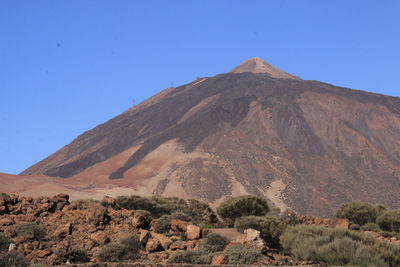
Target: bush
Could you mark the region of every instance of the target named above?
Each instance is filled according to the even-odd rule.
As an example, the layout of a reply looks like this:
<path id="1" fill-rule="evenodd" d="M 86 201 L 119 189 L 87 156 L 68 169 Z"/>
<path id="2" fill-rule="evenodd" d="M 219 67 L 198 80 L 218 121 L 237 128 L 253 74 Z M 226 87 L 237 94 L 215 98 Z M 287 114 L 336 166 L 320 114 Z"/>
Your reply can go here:
<path id="1" fill-rule="evenodd" d="M 210 264 L 212 259 L 212 254 L 209 253 L 204 251 L 198 250 L 200 251 L 191 250 L 187 250 L 189 251 L 184 251 L 178 252 L 174 254 L 168 259 L 168 263 L 177 263 L 196 264 Z"/>
<path id="2" fill-rule="evenodd" d="M 389 231 L 400 232 L 400 211 L 399 209 L 397 210 L 389 210 L 382 213 L 377 219 L 377 223 L 380 227 L 382 230 Z"/>
<path id="3" fill-rule="evenodd" d="M 116 207 L 118 208 L 122 208 L 130 210 L 145 210 L 150 212 L 153 216 L 158 217 L 169 213 L 168 209 L 158 203 L 153 199 L 147 197 L 143 197 L 135 195 L 130 195 L 132 196 L 120 196 L 116 198 Z"/>
<path id="4" fill-rule="evenodd" d="M 92 199 L 78 199 L 77 201 L 79 205 L 83 207 L 87 207 L 90 203 L 102 203 L 98 200 Z"/>
<path id="5" fill-rule="evenodd" d="M 29 263 L 24 256 L 24 255 L 16 251 L 11 251 L 7 253 L 5 252 L 0 252 L 0 267 L 25 267 L 29 266 Z"/>
<path id="6" fill-rule="evenodd" d="M 224 255 L 226 255 L 230 264 L 251 264 L 255 263 L 263 258 L 263 256 L 260 251 L 253 249 L 251 249 L 245 248 L 240 245 L 236 245 L 228 247 L 224 251 Z"/>
<path id="7" fill-rule="evenodd" d="M 172 219 L 176 219 L 184 221 L 189 222 L 193 220 L 190 216 L 185 213 L 181 212 L 175 212 L 170 215 L 171 220 Z"/>
<path id="8" fill-rule="evenodd" d="M 385 207 L 378 205 L 379 206 L 374 206 L 370 204 L 366 203 L 356 202 L 352 202 L 350 203 L 345 203 L 337 210 L 336 215 L 337 218 L 344 218 L 355 224 L 363 225 L 370 222 L 375 222 L 377 217 L 382 211 Z"/>
<path id="9" fill-rule="evenodd" d="M 226 246 L 229 242 L 226 238 L 218 234 L 214 233 L 209 233 L 204 239 L 202 244 L 202 248 L 206 251 L 211 252 L 216 252 L 224 250 Z"/>
<path id="10" fill-rule="evenodd" d="M 153 226 L 154 231 L 158 233 L 165 233 L 169 231 L 171 226 L 171 216 L 169 215 L 164 215 L 159 218 L 155 220 L 155 222 Z"/>
<path id="11" fill-rule="evenodd" d="M 68 260 L 72 263 L 85 263 L 89 261 L 89 258 L 86 251 L 81 249 L 76 248 L 72 248 L 67 252 L 66 256 L 67 260 Z"/>
<path id="12" fill-rule="evenodd" d="M 357 231 L 361 229 L 360 225 L 359 224 L 351 223 L 348 228 L 350 230 Z"/>
<path id="13" fill-rule="evenodd" d="M 125 260 L 125 255 L 128 251 L 126 246 L 121 244 L 108 244 L 103 247 L 100 251 L 97 256 L 100 261 L 109 262 L 120 262 Z"/>
<path id="14" fill-rule="evenodd" d="M 136 258 L 140 249 L 142 248 L 142 243 L 141 243 L 137 234 L 132 234 L 120 240 L 120 244 L 121 244 L 127 247 L 128 250 L 131 255 L 128 255 L 129 258 Z"/>
<path id="15" fill-rule="evenodd" d="M 138 236 L 136 234 L 132 234 L 120 240 L 119 244 L 109 244 L 103 247 L 100 251 L 97 256 L 100 261 L 113 262 L 119 262 L 136 259 L 138 256 L 139 251 L 142 246 Z"/>
<path id="16" fill-rule="evenodd" d="M 351 231 L 346 229 L 330 228 L 318 226 L 295 225 L 297 226 L 289 226 L 285 232 L 281 235 L 281 244 L 285 251 L 295 256 L 304 260 L 309 260 L 319 262 L 323 262 L 329 265 L 385 266 L 399 266 L 400 262 L 400 246 L 387 242 L 378 240 L 367 234 Z"/>
<path id="17" fill-rule="evenodd" d="M 12 243 L 10 238 L 2 233 L 0 233 L 0 252 L 3 251 L 8 251 L 9 245 Z"/>
<path id="18" fill-rule="evenodd" d="M 368 231 L 379 232 L 381 231 L 380 226 L 375 223 L 367 223 L 360 228 L 360 229 L 364 231 Z"/>
<path id="19" fill-rule="evenodd" d="M 275 248 L 280 248 L 280 237 L 283 232 L 287 226 L 287 224 L 283 222 L 277 217 L 255 216 L 246 216 L 237 219 L 235 223 L 235 228 L 240 231 L 244 231 L 246 229 L 251 228 L 260 231 L 261 238 L 263 238 L 268 246 Z"/>
<path id="20" fill-rule="evenodd" d="M 247 195 L 245 196 L 241 196 L 229 199 L 225 201 L 217 208 L 217 212 L 228 224 L 233 225 L 235 219 L 244 216 L 262 216 L 266 214 L 269 210 L 268 204 L 264 199 L 254 196 Z"/>
<path id="21" fill-rule="evenodd" d="M 39 241 L 43 240 L 45 233 L 44 229 L 39 225 L 35 223 L 24 223 L 22 224 L 18 224 L 15 231 L 18 237 L 32 235 L 34 239 L 38 240 Z"/>

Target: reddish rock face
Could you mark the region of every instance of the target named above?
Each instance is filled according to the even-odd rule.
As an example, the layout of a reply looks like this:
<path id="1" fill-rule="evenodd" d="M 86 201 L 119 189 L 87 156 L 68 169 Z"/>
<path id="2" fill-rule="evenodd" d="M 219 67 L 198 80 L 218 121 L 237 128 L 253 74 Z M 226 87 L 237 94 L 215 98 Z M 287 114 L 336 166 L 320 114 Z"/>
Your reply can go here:
<path id="1" fill-rule="evenodd" d="M 288 207 L 302 214 L 330 216 L 341 203 L 356 200 L 368 202 L 378 202 L 393 208 L 399 208 L 400 188 L 400 98 L 392 97 L 338 87 L 315 81 L 307 81 L 281 71 L 255 58 L 230 73 L 200 79 L 176 88 L 169 88 L 152 98 L 130 109 L 111 120 L 81 135 L 70 144 L 22 173 L 68 178 L 75 183 L 94 182 L 97 186 L 114 184 L 135 189 L 146 190 L 148 194 L 194 198 L 213 202 L 223 197 L 240 194 L 253 194 L 268 197 L 272 203 L 282 208 Z M 8 206 L 0 199 L 0 214 Z"/>

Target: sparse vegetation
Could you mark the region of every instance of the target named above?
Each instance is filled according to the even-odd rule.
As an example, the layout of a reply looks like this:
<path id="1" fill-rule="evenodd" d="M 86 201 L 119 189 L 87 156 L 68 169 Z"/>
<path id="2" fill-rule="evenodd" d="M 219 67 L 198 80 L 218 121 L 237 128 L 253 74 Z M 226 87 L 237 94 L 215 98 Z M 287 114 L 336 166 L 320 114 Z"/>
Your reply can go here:
<path id="1" fill-rule="evenodd" d="M 171 226 L 171 216 L 169 215 L 164 215 L 162 216 L 156 220 L 153 226 L 154 227 L 154 231 L 158 233 L 164 233 L 168 232 Z"/>
<path id="2" fill-rule="evenodd" d="M 210 252 L 214 252 L 223 251 L 229 242 L 226 238 L 218 234 L 214 233 L 209 233 L 204 239 L 202 244 L 202 248 L 206 251 Z"/>
<path id="3" fill-rule="evenodd" d="M 161 206 L 158 202 L 153 199 L 148 197 L 143 197 L 135 195 L 130 195 L 132 196 L 120 196 L 116 198 L 116 208 L 122 208 L 132 210 L 146 210 L 150 212 L 153 216 L 158 217 L 169 213 L 168 209 L 162 205 Z"/>
<path id="4" fill-rule="evenodd" d="M 360 229 L 364 231 L 369 231 L 380 232 L 381 230 L 378 224 L 374 223 L 367 223 L 360 228 Z"/>
<path id="5" fill-rule="evenodd" d="M 74 264 L 89 262 L 89 258 L 87 252 L 81 249 L 72 247 L 68 247 L 57 251 L 57 253 L 58 259 L 63 263 L 67 261 Z"/>
<path id="6" fill-rule="evenodd" d="M 100 261 L 115 262 L 119 262 L 136 259 L 138 257 L 138 253 L 141 247 L 141 244 L 137 235 L 133 234 L 126 237 L 119 241 L 121 242 L 116 244 L 114 243 L 105 245 L 99 252 L 97 256 Z"/>
<path id="7" fill-rule="evenodd" d="M 332 228 L 328 228 L 320 226 L 315 226 L 297 225 L 288 227 L 281 237 L 281 243 L 285 251 L 295 256 L 305 260 L 309 260 L 319 262 L 324 262 L 331 265 L 383 266 L 399 266 L 400 262 L 400 246 L 383 241 L 378 240 L 369 235 L 344 229 Z"/>
<path id="8" fill-rule="evenodd" d="M 258 250 L 245 248 L 240 245 L 235 245 L 229 247 L 224 250 L 224 254 L 228 257 L 229 264 L 252 264 L 257 262 L 261 260 L 263 257 L 262 253 Z"/>
<path id="9" fill-rule="evenodd" d="M 29 266 L 29 263 L 24 256 L 24 255 L 16 251 L 11 251 L 9 252 L 0 252 L 0 267 L 25 267 Z"/>
<path id="10" fill-rule="evenodd" d="M 283 222 L 277 217 L 271 216 L 243 216 L 245 217 L 238 218 L 235 223 L 235 228 L 241 231 L 250 228 L 260 231 L 261 236 L 269 247 L 278 248 L 280 247 L 280 237 L 287 225 Z"/>
<path id="11" fill-rule="evenodd" d="M 9 247 L 10 244 L 12 243 L 10 238 L 2 233 L 0 233 L 0 252 L 3 251 L 7 251 Z"/>
<path id="12" fill-rule="evenodd" d="M 212 254 L 209 253 L 201 250 L 195 251 L 197 250 L 187 250 L 189 251 L 184 251 L 178 252 L 174 254 L 168 259 L 168 263 L 177 263 L 196 264 L 210 264 L 212 259 Z"/>
<path id="13" fill-rule="evenodd" d="M 386 209 L 380 205 L 375 206 L 367 203 L 357 202 L 344 203 L 337 211 L 335 216 L 338 218 L 344 218 L 355 224 L 357 224 L 361 226 L 365 224 L 370 222 L 374 223 L 379 215 Z"/>
<path id="14" fill-rule="evenodd" d="M 266 215 L 269 210 L 268 204 L 267 204 L 266 200 L 255 196 L 248 195 L 244 196 L 241 196 L 229 199 L 223 202 L 217 209 L 217 213 L 226 221 L 228 225 L 233 225 L 236 219 L 245 216 L 261 216 Z"/>
<path id="15" fill-rule="evenodd" d="M 389 231 L 400 232 L 400 210 L 398 209 L 396 210 L 388 210 L 382 213 L 377 219 L 377 223 L 380 227 L 382 230 Z"/>
<path id="16" fill-rule="evenodd" d="M 189 222 L 194 220 L 191 217 L 185 213 L 181 212 L 173 212 L 170 216 L 171 219 L 176 219 Z"/>
<path id="17" fill-rule="evenodd" d="M 21 237 L 22 236 L 30 236 L 35 239 L 39 241 L 40 241 L 44 238 L 45 234 L 45 232 L 43 228 L 39 225 L 36 223 L 25 223 L 17 225 L 16 230 L 17 236 Z"/>
<path id="18" fill-rule="evenodd" d="M 122 244 L 106 244 L 100 251 L 97 256 L 100 261 L 115 262 L 120 262 L 126 260 L 125 256 L 128 252 L 126 246 Z"/>

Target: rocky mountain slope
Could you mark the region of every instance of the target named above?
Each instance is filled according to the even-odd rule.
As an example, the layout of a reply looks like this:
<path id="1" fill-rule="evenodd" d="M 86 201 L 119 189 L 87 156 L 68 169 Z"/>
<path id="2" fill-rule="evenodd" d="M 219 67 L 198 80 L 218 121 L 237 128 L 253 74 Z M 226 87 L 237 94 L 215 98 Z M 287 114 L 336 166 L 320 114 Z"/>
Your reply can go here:
<path id="1" fill-rule="evenodd" d="M 41 175 L 65 178 L 56 180 L 71 187 L 79 185 L 86 191 L 95 190 L 99 192 L 126 192 L 145 195 L 175 196 L 200 199 L 217 204 L 227 197 L 243 194 L 252 194 L 264 196 L 281 209 L 288 207 L 304 214 L 329 216 L 341 203 L 356 200 L 368 202 L 379 202 L 390 207 L 399 207 L 400 190 L 400 98 L 392 97 L 338 87 L 321 82 L 304 80 L 278 69 L 258 58 L 254 58 L 243 63 L 231 72 L 207 78 L 199 78 L 188 84 L 166 90 L 105 123 L 83 134 L 59 151 L 24 171 L 21 175 Z"/>

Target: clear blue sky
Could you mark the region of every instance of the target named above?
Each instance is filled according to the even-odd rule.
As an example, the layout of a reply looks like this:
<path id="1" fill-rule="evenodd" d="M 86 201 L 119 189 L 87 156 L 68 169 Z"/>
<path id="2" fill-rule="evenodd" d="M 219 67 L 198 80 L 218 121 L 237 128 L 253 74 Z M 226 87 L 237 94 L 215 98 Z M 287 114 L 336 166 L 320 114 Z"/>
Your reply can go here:
<path id="1" fill-rule="evenodd" d="M 257 56 L 284 70 L 306 79 L 318 80 L 342 86 L 396 96 L 400 96 L 400 1 L 352 0 L 308 0 L 277 1 L 191 0 L 174 1 L 92 0 L 0 0 L 0 172 L 17 173 L 54 152 L 83 132 L 121 113 L 134 103 L 138 103 L 172 84 L 179 85 L 192 81 L 196 76 L 209 76 L 228 71 L 248 58 Z"/>

